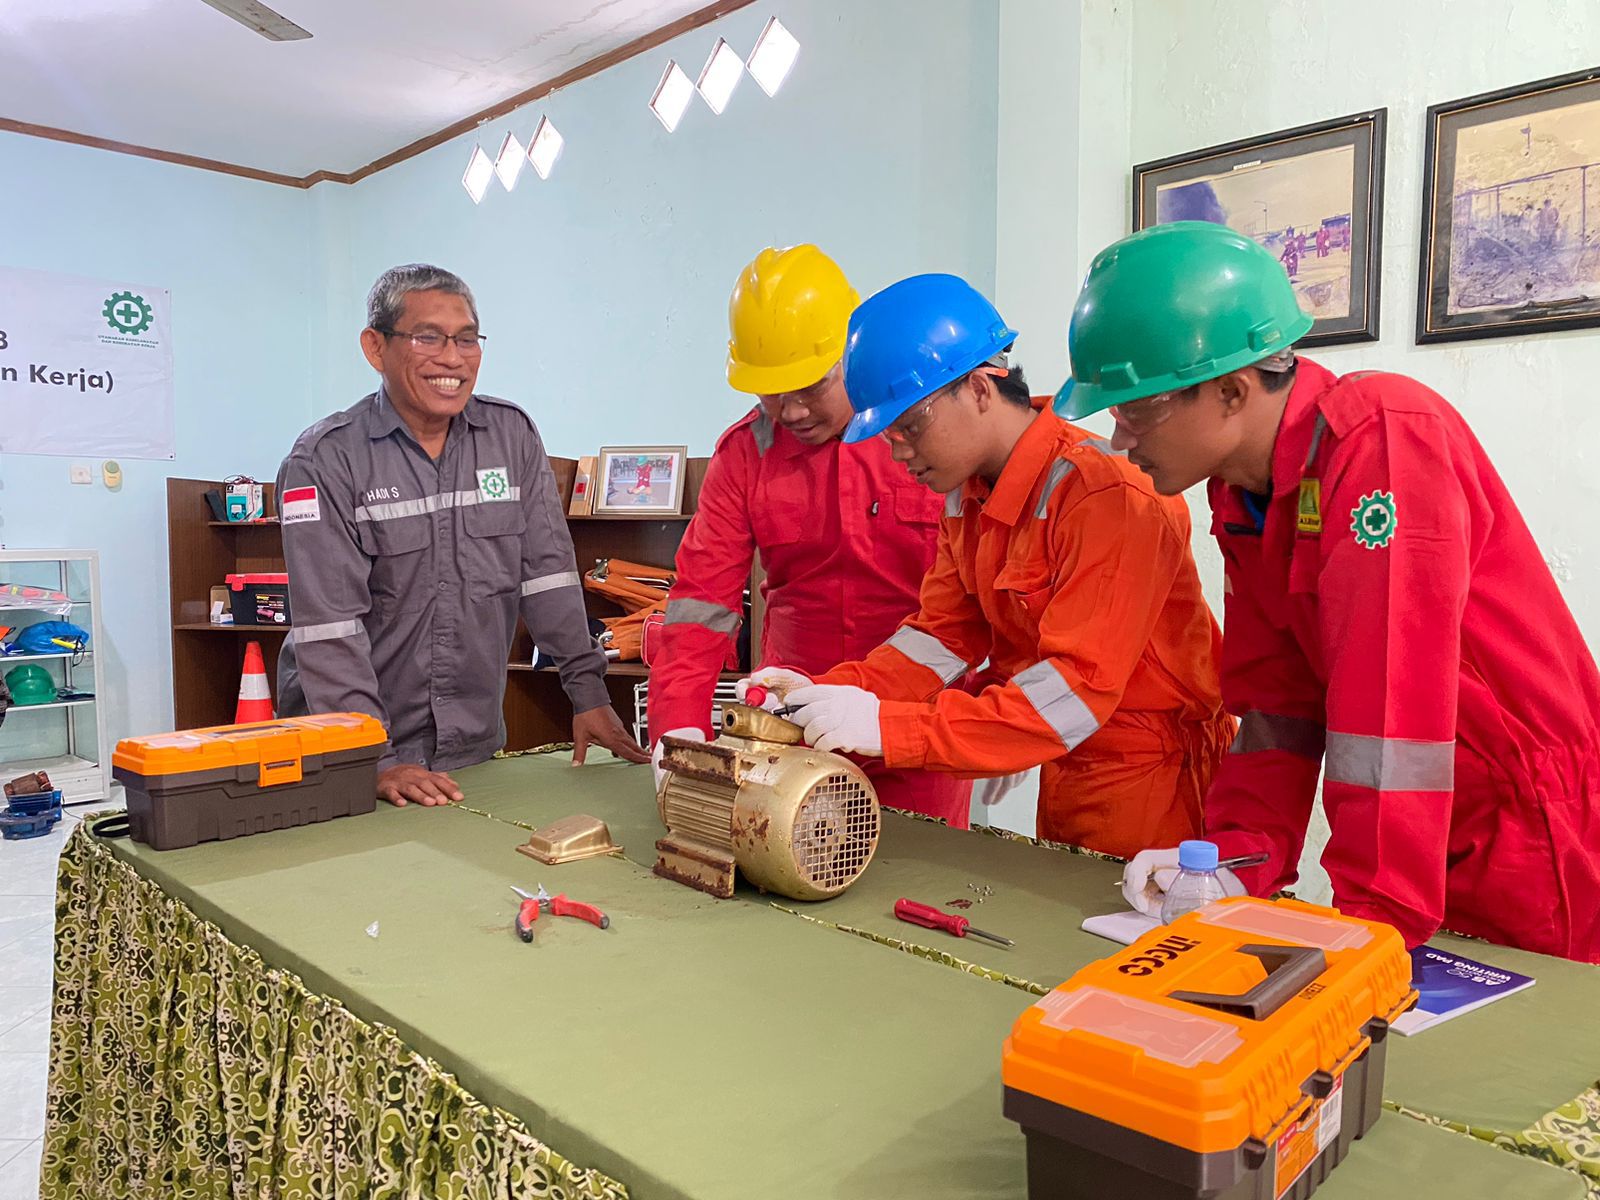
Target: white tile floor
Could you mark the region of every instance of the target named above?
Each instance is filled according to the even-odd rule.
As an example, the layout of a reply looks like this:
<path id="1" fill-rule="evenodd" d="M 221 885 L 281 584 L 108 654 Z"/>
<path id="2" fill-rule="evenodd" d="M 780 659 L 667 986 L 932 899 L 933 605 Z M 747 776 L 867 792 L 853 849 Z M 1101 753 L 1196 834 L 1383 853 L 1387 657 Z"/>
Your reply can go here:
<path id="1" fill-rule="evenodd" d="M 53 914 L 56 862 L 66 838 L 78 822 L 71 810 L 46 837 L 0 843 L 0 1200 L 38 1200 L 38 1165 L 42 1151 L 53 952 Z"/>

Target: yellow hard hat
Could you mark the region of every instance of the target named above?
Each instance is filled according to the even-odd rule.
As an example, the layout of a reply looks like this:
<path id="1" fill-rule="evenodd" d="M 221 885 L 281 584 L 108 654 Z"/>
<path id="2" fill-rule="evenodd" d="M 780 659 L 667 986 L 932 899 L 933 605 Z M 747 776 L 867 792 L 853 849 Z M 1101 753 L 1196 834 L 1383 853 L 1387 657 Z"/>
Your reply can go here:
<path id="1" fill-rule="evenodd" d="M 843 356 L 849 318 L 860 299 L 837 264 L 814 245 L 805 244 L 781 249 L 765 248 L 741 273 L 729 300 L 728 383 L 736 390 L 755 395 L 772 395 L 802 389 L 820 381 Z"/>

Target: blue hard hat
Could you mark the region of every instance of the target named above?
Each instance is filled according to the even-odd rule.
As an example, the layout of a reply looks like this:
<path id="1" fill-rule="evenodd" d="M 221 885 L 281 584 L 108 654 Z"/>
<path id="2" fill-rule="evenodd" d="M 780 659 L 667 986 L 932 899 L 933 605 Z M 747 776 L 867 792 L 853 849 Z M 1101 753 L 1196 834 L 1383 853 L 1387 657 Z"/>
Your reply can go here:
<path id="1" fill-rule="evenodd" d="M 1018 335 L 1004 322 L 990 301 L 964 280 L 949 274 L 924 274 L 903 279 L 868 298 L 851 313 L 843 360 L 845 387 L 855 413 L 842 438 L 847 443 L 861 442 L 882 432 L 913 405 L 1007 350 Z"/>

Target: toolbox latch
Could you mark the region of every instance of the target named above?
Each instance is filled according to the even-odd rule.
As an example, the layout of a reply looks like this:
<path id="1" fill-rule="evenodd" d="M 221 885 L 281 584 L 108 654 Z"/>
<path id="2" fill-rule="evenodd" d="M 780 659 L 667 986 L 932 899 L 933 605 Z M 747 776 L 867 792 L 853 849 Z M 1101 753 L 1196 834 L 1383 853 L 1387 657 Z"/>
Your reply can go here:
<path id="1" fill-rule="evenodd" d="M 283 734 L 261 739 L 258 744 L 260 750 L 258 784 L 262 788 L 301 782 L 303 775 L 303 765 L 300 739 L 297 732 L 288 732 Z"/>

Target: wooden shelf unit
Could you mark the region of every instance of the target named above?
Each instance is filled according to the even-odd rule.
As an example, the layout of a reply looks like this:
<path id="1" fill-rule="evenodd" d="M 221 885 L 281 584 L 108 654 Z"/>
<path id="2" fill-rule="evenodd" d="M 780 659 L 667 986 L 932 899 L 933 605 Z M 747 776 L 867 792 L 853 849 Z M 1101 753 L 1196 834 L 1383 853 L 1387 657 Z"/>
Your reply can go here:
<path id="1" fill-rule="evenodd" d="M 274 486 L 265 485 L 266 521 L 231 524 L 212 520 L 204 492 L 221 486 L 219 481 L 169 478 L 167 496 L 175 729 L 224 724 L 232 720 L 247 641 L 260 640 L 274 694 L 277 689 L 277 659 L 287 627 L 210 624 L 209 593 L 231 573 L 280 572 L 285 570 Z M 598 558 L 616 557 L 670 567 L 696 504 L 709 459 L 689 459 L 682 516 L 596 515 L 568 518 L 578 569 L 587 571 Z M 508 665 L 504 710 L 508 750 L 570 740 L 572 712 L 555 670 L 531 668 L 532 640 L 519 619 Z M 614 707 L 630 728 L 634 717 L 633 688 L 650 674 L 640 662 L 612 662 L 605 681 Z M 552 458 L 564 509 L 569 502 L 577 467 L 576 459 Z M 585 590 L 586 607 L 591 616 L 614 616 L 621 612 L 612 602 Z M 752 645 L 759 645 L 761 605 L 755 585 L 759 572 L 752 578 Z"/>
<path id="2" fill-rule="evenodd" d="M 210 588 L 223 585 L 227 574 L 284 571 L 280 527 L 274 522 L 227 523 L 214 521 L 204 493 L 222 487 L 219 480 L 167 479 L 167 504 L 174 716 L 175 728 L 192 728 L 229 723 L 233 718 L 247 642 L 253 638 L 261 643 L 269 679 L 275 681 L 278 655 L 285 627 L 216 626 L 209 623 Z M 263 502 L 268 513 L 276 513 L 275 487 L 266 483 Z"/>

